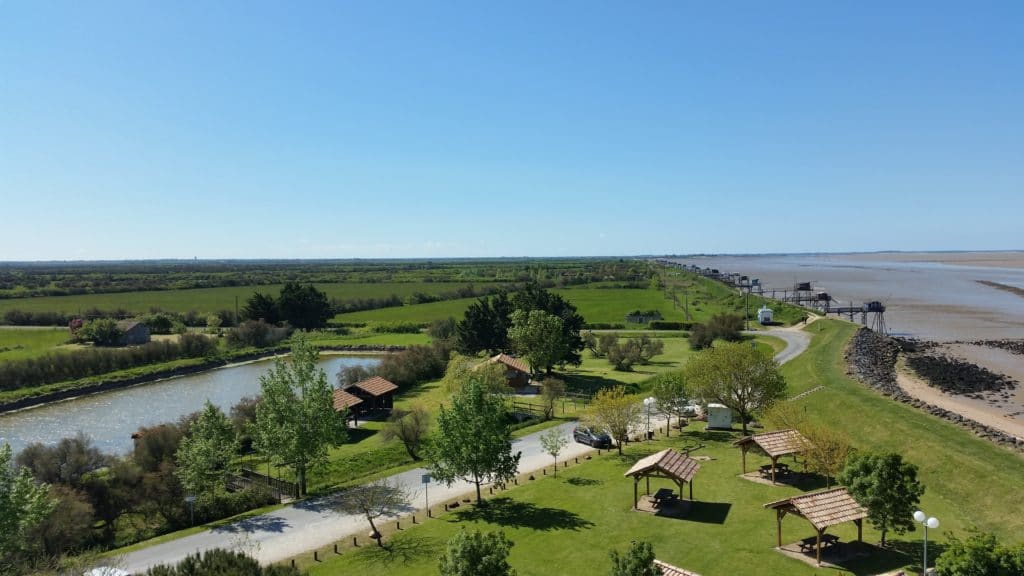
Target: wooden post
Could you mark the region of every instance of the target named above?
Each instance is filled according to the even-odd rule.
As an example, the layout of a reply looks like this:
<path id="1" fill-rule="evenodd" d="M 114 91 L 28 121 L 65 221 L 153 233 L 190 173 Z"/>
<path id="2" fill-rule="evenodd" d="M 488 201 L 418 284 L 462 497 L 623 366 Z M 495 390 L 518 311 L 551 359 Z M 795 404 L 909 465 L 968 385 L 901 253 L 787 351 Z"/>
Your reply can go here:
<path id="1" fill-rule="evenodd" d="M 777 509 L 777 544 L 780 549 L 782 546 L 782 542 L 781 531 L 782 521 L 784 513 L 781 509 Z"/>
<path id="2" fill-rule="evenodd" d="M 854 521 L 857 526 L 858 532 L 858 542 L 862 542 L 862 531 L 863 519 L 858 519 Z"/>
<path id="3" fill-rule="evenodd" d="M 316 550 L 314 550 L 314 560 L 315 562 L 319 562 L 318 551 Z"/>
<path id="4" fill-rule="evenodd" d="M 634 504 L 633 508 L 635 509 L 637 508 L 638 498 L 638 485 L 639 479 L 638 477 L 634 477 Z"/>
<path id="5" fill-rule="evenodd" d="M 689 498 L 692 503 L 693 500 L 693 484 L 692 479 L 689 483 Z"/>
<path id="6" fill-rule="evenodd" d="M 747 449 L 746 445 L 741 446 L 742 458 L 742 468 L 743 474 L 746 474 L 746 457 Z"/>
<path id="7" fill-rule="evenodd" d="M 817 563 L 819 567 L 821 563 L 821 544 L 822 530 L 817 530 L 816 540 L 817 558 Z"/>
<path id="8" fill-rule="evenodd" d="M 336 543 L 334 543 L 333 548 L 334 552 L 336 555 L 339 554 L 338 549 L 338 544 Z"/>
<path id="9" fill-rule="evenodd" d="M 771 457 L 772 463 L 772 484 L 774 485 L 776 482 L 776 457 Z"/>
<path id="10" fill-rule="evenodd" d="M 646 483 L 646 495 L 650 497 L 650 477 L 648 476 L 649 477 L 645 477 Z"/>

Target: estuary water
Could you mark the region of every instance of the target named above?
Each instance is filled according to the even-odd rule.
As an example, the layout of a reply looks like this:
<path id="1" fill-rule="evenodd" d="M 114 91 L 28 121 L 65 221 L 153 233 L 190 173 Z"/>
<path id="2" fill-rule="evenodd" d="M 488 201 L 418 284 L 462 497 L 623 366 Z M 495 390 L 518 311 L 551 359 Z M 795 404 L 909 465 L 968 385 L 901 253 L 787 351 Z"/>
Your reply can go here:
<path id="1" fill-rule="evenodd" d="M 260 361 L 225 367 L 201 373 L 167 379 L 122 389 L 85 396 L 7 414 L 0 415 L 0 444 L 9 443 L 16 453 L 30 443 L 54 444 L 62 438 L 72 436 L 81 431 L 88 435 L 102 451 L 109 453 L 125 453 L 133 449 L 131 434 L 140 427 L 173 421 L 202 408 L 207 399 L 227 412 L 241 398 L 258 394 L 260 389 L 259 377 L 271 367 L 273 360 Z M 373 356 L 322 355 L 318 365 L 326 372 L 329 383 L 334 383 L 336 374 L 341 368 L 355 365 L 374 366 L 380 361 Z"/>

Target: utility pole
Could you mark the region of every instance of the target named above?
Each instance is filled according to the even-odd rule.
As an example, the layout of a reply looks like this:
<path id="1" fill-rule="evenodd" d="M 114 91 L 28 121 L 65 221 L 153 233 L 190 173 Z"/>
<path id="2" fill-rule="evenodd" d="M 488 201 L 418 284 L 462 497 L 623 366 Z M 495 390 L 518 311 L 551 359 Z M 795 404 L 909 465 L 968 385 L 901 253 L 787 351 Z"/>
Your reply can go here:
<path id="1" fill-rule="evenodd" d="M 749 292 L 744 292 L 744 308 L 745 312 L 744 319 L 744 329 L 749 331 L 749 315 L 748 300 Z"/>

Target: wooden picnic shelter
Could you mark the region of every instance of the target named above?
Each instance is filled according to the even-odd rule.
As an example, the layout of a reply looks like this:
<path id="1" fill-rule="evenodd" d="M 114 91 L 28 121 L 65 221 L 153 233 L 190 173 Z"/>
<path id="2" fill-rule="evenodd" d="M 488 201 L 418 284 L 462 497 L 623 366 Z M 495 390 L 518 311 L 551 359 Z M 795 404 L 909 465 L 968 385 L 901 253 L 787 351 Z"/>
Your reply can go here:
<path id="1" fill-rule="evenodd" d="M 634 479 L 634 503 L 633 508 L 635 509 L 639 500 L 638 485 L 641 478 L 647 479 L 647 494 L 650 494 L 650 477 L 669 479 L 676 483 L 679 490 L 679 495 L 682 496 L 683 484 L 689 484 L 689 499 L 693 501 L 692 481 L 700 466 L 699 462 L 670 448 L 640 459 L 624 475 Z"/>
<path id="2" fill-rule="evenodd" d="M 345 388 L 345 391 L 365 401 L 359 408 L 364 412 L 369 412 L 381 410 L 390 411 L 393 406 L 393 397 L 399 386 L 379 376 L 375 376 L 370 378 L 357 382 Z"/>
<path id="3" fill-rule="evenodd" d="M 699 574 L 680 568 L 659 560 L 655 559 L 654 564 L 661 572 L 662 576 L 700 576 Z"/>
<path id="4" fill-rule="evenodd" d="M 826 538 L 825 530 L 832 526 L 851 521 L 856 524 L 858 531 L 857 541 L 862 542 L 862 528 L 863 520 L 869 513 L 853 498 L 844 486 L 826 490 L 804 494 L 765 504 L 765 508 L 775 509 L 777 516 L 777 545 L 782 548 L 782 520 L 788 513 L 805 519 L 815 528 L 816 536 L 801 542 L 813 541 L 818 564 L 821 564 L 821 552 L 823 540 L 832 544 L 839 542 L 837 537 Z"/>
<path id="5" fill-rule="evenodd" d="M 776 481 L 776 474 L 778 466 L 778 459 L 783 456 L 793 454 L 798 454 L 806 451 L 810 443 L 801 433 L 794 429 L 784 429 L 775 431 L 756 434 L 742 438 L 734 442 L 733 446 L 739 446 L 742 451 L 742 470 L 746 475 L 746 456 L 748 451 L 756 448 L 768 456 L 771 460 L 771 478 L 773 485 Z"/>
<path id="6" fill-rule="evenodd" d="M 532 375 L 532 371 L 528 365 L 520 359 L 502 353 L 492 357 L 482 364 L 501 364 L 505 369 L 505 373 L 506 383 L 509 387 L 518 389 L 524 388 L 530 384 Z"/>
<path id="7" fill-rule="evenodd" d="M 353 420 L 358 425 L 358 419 L 359 405 L 363 403 L 362 399 L 350 393 L 343 389 L 334 389 L 332 403 L 335 412 L 347 411 L 347 416 L 353 419 Z"/>

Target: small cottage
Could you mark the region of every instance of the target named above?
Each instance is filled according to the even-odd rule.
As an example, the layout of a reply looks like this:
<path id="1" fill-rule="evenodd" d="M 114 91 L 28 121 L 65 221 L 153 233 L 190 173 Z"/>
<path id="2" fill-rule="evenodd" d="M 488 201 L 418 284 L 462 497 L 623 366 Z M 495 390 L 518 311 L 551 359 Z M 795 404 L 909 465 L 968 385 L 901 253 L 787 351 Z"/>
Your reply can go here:
<path id="1" fill-rule="evenodd" d="M 149 327 L 139 321 L 131 320 L 122 320 L 117 323 L 117 328 L 123 333 L 118 343 L 122 346 L 147 344 L 150 340 L 150 331 Z"/>
<path id="2" fill-rule="evenodd" d="M 506 368 L 505 375 L 506 381 L 509 387 L 516 389 L 523 389 L 529 386 L 532 374 L 528 365 L 521 360 L 502 353 L 491 358 L 486 362 L 493 363 L 498 363 L 502 365 Z"/>

